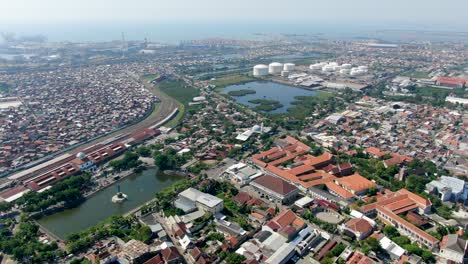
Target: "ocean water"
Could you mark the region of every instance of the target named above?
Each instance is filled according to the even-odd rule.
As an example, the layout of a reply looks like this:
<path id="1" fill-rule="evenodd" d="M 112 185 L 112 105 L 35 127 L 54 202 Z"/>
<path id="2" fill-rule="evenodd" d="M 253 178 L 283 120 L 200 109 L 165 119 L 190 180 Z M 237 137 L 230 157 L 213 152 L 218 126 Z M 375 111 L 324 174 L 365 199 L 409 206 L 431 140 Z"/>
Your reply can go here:
<path id="1" fill-rule="evenodd" d="M 153 42 L 170 43 L 174 44 L 184 40 L 193 40 L 218 37 L 244 39 L 253 39 L 264 38 L 267 34 L 270 38 L 280 34 L 314 35 L 318 35 L 322 37 L 337 37 L 344 38 L 354 36 L 364 35 L 376 28 L 374 25 L 367 26 L 343 24 L 327 24 L 310 22 L 280 23 L 268 23 L 250 22 L 234 23 L 230 22 L 223 23 L 193 22 L 195 23 L 183 22 L 179 23 L 171 22 L 163 22 L 159 23 L 153 22 L 144 23 L 140 22 L 138 23 L 69 23 L 22 25 L 0 25 L 0 32 L 15 32 L 17 36 L 34 35 L 42 34 L 46 36 L 48 40 L 52 42 L 67 41 L 80 42 L 84 41 L 95 42 L 117 40 L 121 40 L 121 35 L 124 31 L 126 40 L 142 40 L 146 38 Z"/>
<path id="2" fill-rule="evenodd" d="M 126 40 L 142 40 L 146 38 L 152 42 L 175 44 L 185 40 L 194 40 L 208 38 L 216 38 L 257 39 L 274 38 L 282 34 L 315 36 L 324 39 L 378 39 L 387 41 L 410 40 L 417 40 L 421 38 L 428 40 L 434 38 L 440 40 L 448 37 L 430 33 L 423 30 L 461 31 L 453 27 L 449 29 L 445 28 L 426 27 L 419 25 L 387 23 L 360 23 L 356 22 L 342 23 L 330 23 L 306 21 L 302 22 L 283 22 L 279 20 L 275 22 L 246 21 L 242 22 L 224 22 L 220 21 L 208 22 L 133 22 L 129 23 L 117 22 L 97 22 L 42 24 L 0 24 L 0 32 L 14 32 L 18 36 L 45 35 L 49 41 L 54 42 L 68 41 L 77 42 L 97 42 L 117 40 L 121 40 L 121 35 L 124 31 Z M 400 30 L 410 30 L 419 32 L 404 33 Z M 468 33 L 464 33 L 461 39 L 466 41 Z"/>

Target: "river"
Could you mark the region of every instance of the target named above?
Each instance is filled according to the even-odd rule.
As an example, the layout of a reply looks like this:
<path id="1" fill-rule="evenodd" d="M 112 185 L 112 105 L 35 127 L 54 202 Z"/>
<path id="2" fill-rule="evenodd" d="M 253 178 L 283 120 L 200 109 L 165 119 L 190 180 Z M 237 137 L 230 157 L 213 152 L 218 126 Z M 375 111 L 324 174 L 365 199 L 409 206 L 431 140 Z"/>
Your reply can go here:
<path id="1" fill-rule="evenodd" d="M 181 176 L 171 176 L 158 173 L 158 169 L 154 168 L 143 171 L 141 174 L 134 174 L 129 176 L 118 182 L 122 192 L 128 195 L 128 200 L 121 204 L 116 204 L 111 202 L 111 198 L 117 192 L 117 184 L 109 187 L 96 193 L 79 206 L 75 208 L 67 210 L 39 219 L 38 222 L 50 232 L 62 239 L 65 239 L 67 235 L 90 227 L 100 222 L 113 215 L 117 214 L 122 215 L 154 198 L 155 193 L 171 185 L 182 178 Z"/>

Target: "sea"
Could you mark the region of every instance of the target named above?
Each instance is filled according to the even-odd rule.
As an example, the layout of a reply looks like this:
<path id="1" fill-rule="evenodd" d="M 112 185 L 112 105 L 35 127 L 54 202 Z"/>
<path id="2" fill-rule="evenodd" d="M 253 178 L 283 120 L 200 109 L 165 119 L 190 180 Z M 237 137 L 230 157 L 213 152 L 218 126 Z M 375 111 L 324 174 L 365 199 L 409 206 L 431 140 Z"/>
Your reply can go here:
<path id="1" fill-rule="evenodd" d="M 418 31 L 425 28 L 419 25 L 372 23 L 336 23 L 302 22 L 237 22 L 152 22 L 133 22 L 129 23 L 117 22 L 90 22 L 35 24 L 0 24 L 0 32 L 11 32 L 18 36 L 24 36 L 45 35 L 49 42 L 61 42 L 65 41 L 76 42 L 101 42 L 117 40 L 121 40 L 123 32 L 126 40 L 142 40 L 146 39 L 151 42 L 155 42 L 171 44 L 177 44 L 182 41 L 212 38 L 259 39 L 274 38 L 285 34 L 300 37 L 312 37 L 324 39 L 377 39 L 385 41 L 396 41 L 404 38 L 415 39 Z M 413 34 L 403 33 L 410 30 Z M 426 39 L 429 34 L 423 34 Z M 438 34 L 436 38 L 442 38 Z M 442 28 L 437 30 L 446 30 Z"/>

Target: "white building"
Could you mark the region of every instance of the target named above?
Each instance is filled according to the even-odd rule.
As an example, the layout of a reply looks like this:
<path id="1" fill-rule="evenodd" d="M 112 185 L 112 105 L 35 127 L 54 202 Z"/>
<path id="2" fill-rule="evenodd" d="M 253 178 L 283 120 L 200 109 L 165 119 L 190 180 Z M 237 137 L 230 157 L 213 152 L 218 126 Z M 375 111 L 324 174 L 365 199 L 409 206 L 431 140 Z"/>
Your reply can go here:
<path id="1" fill-rule="evenodd" d="M 88 171 L 92 170 L 95 165 L 94 161 L 88 158 L 83 152 L 79 152 L 76 156 L 76 160 L 75 158 L 72 162 L 78 166 L 81 172 L 82 171 Z"/>
<path id="2" fill-rule="evenodd" d="M 448 102 L 455 104 L 457 103 L 461 104 L 466 105 L 468 104 L 468 99 L 459 97 L 447 96 L 445 101 Z"/>
<path id="3" fill-rule="evenodd" d="M 224 175 L 241 185 L 245 185 L 249 183 L 254 179 L 262 175 L 263 173 L 259 170 L 252 166 L 243 163 L 239 163 L 231 166 L 225 170 Z"/>
<path id="4" fill-rule="evenodd" d="M 388 237 L 385 236 L 380 239 L 379 243 L 382 248 L 383 249 L 389 254 L 392 259 L 398 259 L 407 252 L 401 247 L 388 238 Z"/>
<path id="5" fill-rule="evenodd" d="M 431 193 L 435 193 L 439 195 L 440 199 L 443 201 L 465 201 L 468 197 L 468 187 L 464 180 L 453 177 L 446 176 L 442 176 L 439 180 L 435 180 L 431 182 L 426 185 L 426 190 Z"/>
<path id="6" fill-rule="evenodd" d="M 178 199 L 174 202 L 174 206 L 184 211 L 185 212 L 189 212 L 193 211 L 197 209 L 201 210 L 205 212 L 216 213 L 221 211 L 224 207 L 223 200 L 215 196 L 201 192 L 193 188 L 189 188 L 182 192 L 178 194 Z"/>
<path id="7" fill-rule="evenodd" d="M 246 141 L 254 134 L 258 134 L 267 133 L 271 131 L 271 127 L 264 127 L 262 122 L 261 126 L 257 125 L 254 125 L 252 128 L 245 131 L 237 136 L 236 139 L 240 141 Z"/>

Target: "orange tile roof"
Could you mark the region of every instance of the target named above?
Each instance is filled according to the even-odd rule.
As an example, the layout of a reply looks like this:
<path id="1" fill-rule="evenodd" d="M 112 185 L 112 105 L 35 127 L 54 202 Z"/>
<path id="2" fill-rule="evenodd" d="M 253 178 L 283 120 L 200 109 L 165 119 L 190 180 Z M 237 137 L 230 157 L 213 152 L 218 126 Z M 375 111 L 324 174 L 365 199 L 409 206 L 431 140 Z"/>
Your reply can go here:
<path id="1" fill-rule="evenodd" d="M 347 199 L 354 197 L 354 195 L 350 192 L 346 190 L 332 182 L 327 182 L 326 184 L 327 188 L 340 196 Z"/>
<path id="2" fill-rule="evenodd" d="M 304 161 L 304 164 L 308 165 L 313 166 L 321 165 L 325 163 L 331 162 L 333 155 L 330 153 L 326 152 L 321 155 L 316 157 L 312 156 L 309 157 L 312 157 Z"/>
<path id="3" fill-rule="evenodd" d="M 342 186 L 346 189 L 354 191 L 355 193 L 364 191 L 372 187 L 376 187 L 376 183 L 373 182 L 356 173 L 355 174 L 345 177 L 336 179 L 335 182 L 337 182 L 337 184 Z"/>
<path id="4" fill-rule="evenodd" d="M 347 264 L 373 264 L 373 261 L 362 253 L 357 251 L 355 252 L 354 252 L 352 256 L 346 263 Z"/>
<path id="5" fill-rule="evenodd" d="M 399 222 L 400 225 L 404 225 L 406 228 L 411 230 L 415 233 L 432 243 L 436 243 L 439 241 L 438 240 L 427 233 L 408 222 L 391 211 L 382 206 L 378 205 L 377 209 L 381 211 L 394 220 L 398 222 Z"/>
<path id="6" fill-rule="evenodd" d="M 398 193 L 403 194 L 407 194 L 409 198 L 415 201 L 421 205 L 427 207 L 427 206 L 431 206 L 432 204 L 429 200 L 415 194 L 411 192 L 406 189 L 400 189 L 398 192 Z"/>
<path id="7" fill-rule="evenodd" d="M 296 176 L 307 172 L 310 172 L 316 169 L 312 166 L 308 165 L 303 165 L 294 168 L 290 170 L 289 169 L 289 173 L 296 175 Z"/>
<path id="8" fill-rule="evenodd" d="M 373 229 L 371 224 L 369 222 L 362 218 L 354 218 L 345 223 L 345 225 L 346 227 L 355 232 L 365 233 L 369 232 Z"/>
<path id="9" fill-rule="evenodd" d="M 368 147 L 370 148 L 366 148 L 365 151 L 370 154 L 374 155 L 378 157 L 382 157 L 382 156 L 386 155 L 386 152 L 380 150 L 380 149 L 373 147 Z"/>

